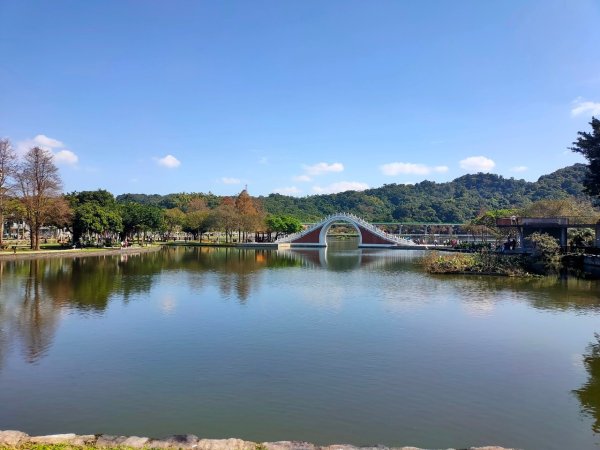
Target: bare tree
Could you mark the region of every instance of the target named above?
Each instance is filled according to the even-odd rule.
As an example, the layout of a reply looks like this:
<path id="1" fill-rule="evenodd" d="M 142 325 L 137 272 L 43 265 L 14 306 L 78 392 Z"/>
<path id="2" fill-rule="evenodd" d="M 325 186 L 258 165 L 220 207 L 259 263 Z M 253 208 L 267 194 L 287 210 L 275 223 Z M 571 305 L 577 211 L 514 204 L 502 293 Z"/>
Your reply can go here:
<path id="1" fill-rule="evenodd" d="M 17 170 L 17 165 L 16 154 L 11 145 L 10 141 L 7 139 L 0 139 L 0 247 L 3 243 L 4 227 L 4 223 L 9 201 L 12 194 L 13 183 Z"/>
<path id="2" fill-rule="evenodd" d="M 19 169 L 17 178 L 22 197 L 22 201 L 25 211 L 25 219 L 30 228 L 30 241 L 31 249 L 40 250 L 40 228 L 51 220 L 55 211 L 56 204 L 61 198 L 62 183 L 56 166 L 53 161 L 53 156 L 50 152 L 39 147 L 34 147 L 28 151 Z"/>

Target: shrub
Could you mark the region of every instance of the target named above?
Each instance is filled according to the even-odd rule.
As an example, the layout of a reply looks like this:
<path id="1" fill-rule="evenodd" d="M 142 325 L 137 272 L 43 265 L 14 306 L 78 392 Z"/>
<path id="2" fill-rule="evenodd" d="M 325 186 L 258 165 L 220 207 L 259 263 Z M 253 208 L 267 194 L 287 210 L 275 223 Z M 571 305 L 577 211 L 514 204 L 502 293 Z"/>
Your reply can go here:
<path id="1" fill-rule="evenodd" d="M 531 265 L 535 268 L 540 268 L 545 274 L 558 272 L 561 266 L 561 250 L 558 241 L 553 237 L 545 233 L 534 232 L 536 233 L 531 234 L 528 239 L 532 242 L 533 250 L 530 261 Z"/>

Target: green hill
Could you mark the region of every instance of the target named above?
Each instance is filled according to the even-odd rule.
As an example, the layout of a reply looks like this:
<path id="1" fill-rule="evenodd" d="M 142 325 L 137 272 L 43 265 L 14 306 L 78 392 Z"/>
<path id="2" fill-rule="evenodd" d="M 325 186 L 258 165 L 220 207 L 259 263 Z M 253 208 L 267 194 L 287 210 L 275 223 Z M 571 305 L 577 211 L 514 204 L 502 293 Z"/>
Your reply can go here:
<path id="1" fill-rule="evenodd" d="M 265 211 L 272 214 L 287 214 L 295 216 L 304 221 L 314 221 L 326 215 L 340 211 L 352 212 L 370 221 L 441 222 L 462 223 L 473 218 L 482 210 L 519 207 L 538 200 L 571 197 L 587 198 L 583 192 L 582 182 L 588 167 L 582 164 L 575 164 L 541 177 L 535 182 L 502 177 L 498 175 L 481 173 L 464 175 L 450 182 L 440 183 L 425 181 L 413 185 L 391 184 L 359 192 L 350 191 L 334 194 L 294 197 L 277 194 L 258 197 Z M 138 194 L 125 194 L 117 197 L 117 201 L 131 201 L 171 208 L 179 205 L 184 197 L 195 194 L 170 194 L 165 196 Z M 196 194 L 206 198 L 208 206 L 214 206 L 219 203 L 220 197 L 210 194 Z"/>

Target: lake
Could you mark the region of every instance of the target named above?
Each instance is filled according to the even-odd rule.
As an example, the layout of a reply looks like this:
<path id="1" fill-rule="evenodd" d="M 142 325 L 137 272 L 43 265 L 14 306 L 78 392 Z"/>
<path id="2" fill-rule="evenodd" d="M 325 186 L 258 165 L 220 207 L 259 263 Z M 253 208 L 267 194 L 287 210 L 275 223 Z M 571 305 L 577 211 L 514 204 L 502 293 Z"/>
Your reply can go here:
<path id="1" fill-rule="evenodd" d="M 34 435 L 66 432 L 160 436 L 190 432 L 204 438 L 236 437 L 254 441 L 303 440 L 321 444 L 334 443 L 401 445 L 440 448 L 492 444 L 530 449 L 590 449 L 600 445 L 600 343 L 594 334 L 600 332 L 600 282 L 578 279 L 515 279 L 492 277 L 430 276 L 419 266 L 420 251 L 356 249 L 352 241 L 333 241 L 327 250 L 247 250 L 203 247 L 167 248 L 151 254 L 0 262 L 0 429 L 18 429 Z"/>

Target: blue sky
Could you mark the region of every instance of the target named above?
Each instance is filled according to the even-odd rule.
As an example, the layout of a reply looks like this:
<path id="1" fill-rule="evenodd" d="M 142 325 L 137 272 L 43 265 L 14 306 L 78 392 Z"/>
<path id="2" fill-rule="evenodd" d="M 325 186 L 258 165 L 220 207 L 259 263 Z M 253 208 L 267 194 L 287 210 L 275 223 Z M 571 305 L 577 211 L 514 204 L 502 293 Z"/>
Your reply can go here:
<path id="1" fill-rule="evenodd" d="M 67 191 L 105 188 L 114 193 L 160 193 L 201 191 L 227 195 L 237 193 L 247 184 L 251 194 L 288 193 L 300 196 L 395 183 L 413 183 L 427 179 L 441 182 L 481 170 L 529 180 L 583 159 L 566 149 L 595 114 L 600 117 L 600 4 L 597 0 L 483 1 L 366 1 L 362 0 L 326 1 L 55 1 L 0 0 L 0 136 L 9 138 L 21 153 L 33 145 L 42 145 L 54 152 Z"/>

